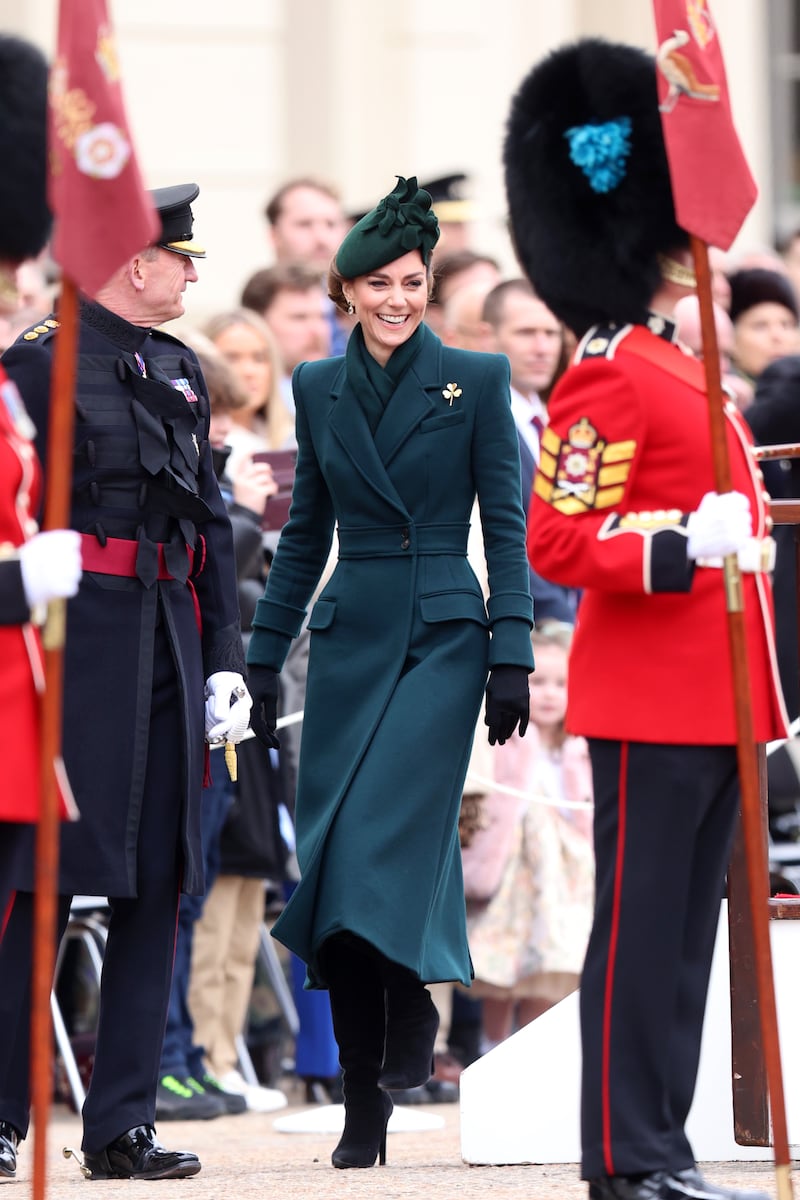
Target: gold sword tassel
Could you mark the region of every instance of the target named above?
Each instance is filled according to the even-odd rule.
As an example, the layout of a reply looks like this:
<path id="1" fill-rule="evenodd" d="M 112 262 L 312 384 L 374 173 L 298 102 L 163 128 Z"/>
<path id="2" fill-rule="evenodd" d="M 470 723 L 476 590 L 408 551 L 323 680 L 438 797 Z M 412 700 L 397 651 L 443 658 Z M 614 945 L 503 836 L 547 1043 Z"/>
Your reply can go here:
<path id="1" fill-rule="evenodd" d="M 230 780 L 233 782 L 237 781 L 238 770 L 236 745 L 230 741 L 226 741 L 224 751 L 224 757 Z"/>

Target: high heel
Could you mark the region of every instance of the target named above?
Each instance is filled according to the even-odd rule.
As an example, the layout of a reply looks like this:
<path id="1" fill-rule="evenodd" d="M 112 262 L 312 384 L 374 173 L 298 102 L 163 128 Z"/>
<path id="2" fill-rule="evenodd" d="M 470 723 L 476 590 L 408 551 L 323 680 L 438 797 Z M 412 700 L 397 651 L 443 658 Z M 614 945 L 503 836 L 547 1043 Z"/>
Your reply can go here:
<path id="1" fill-rule="evenodd" d="M 393 1108 L 391 1097 L 377 1089 L 348 1089 L 345 1080 L 345 1124 L 343 1134 L 331 1157 L 332 1165 L 339 1169 L 373 1167 L 377 1158 L 382 1167 L 386 1162 L 386 1145 L 388 1124 Z"/>
<path id="2" fill-rule="evenodd" d="M 393 1107 L 391 1099 L 377 1085 L 384 1054 L 386 1019 L 384 987 L 374 954 L 364 942 L 345 932 L 331 936 L 321 947 L 320 959 L 329 988 L 333 1026 L 339 1049 L 345 1112 L 344 1132 L 331 1157 L 333 1166 L 339 1168 L 370 1168 L 378 1160 L 385 1165 L 387 1127 Z"/>
<path id="3" fill-rule="evenodd" d="M 386 1038 L 383 1066 L 378 1081 L 380 1087 L 387 1090 L 403 1090 L 423 1085 L 430 1079 L 434 1068 L 434 1047 L 439 1024 L 439 1015 L 429 992 L 420 981 L 415 979 L 416 987 L 404 987 L 399 994 L 392 987 L 388 991 L 388 1004 Z"/>

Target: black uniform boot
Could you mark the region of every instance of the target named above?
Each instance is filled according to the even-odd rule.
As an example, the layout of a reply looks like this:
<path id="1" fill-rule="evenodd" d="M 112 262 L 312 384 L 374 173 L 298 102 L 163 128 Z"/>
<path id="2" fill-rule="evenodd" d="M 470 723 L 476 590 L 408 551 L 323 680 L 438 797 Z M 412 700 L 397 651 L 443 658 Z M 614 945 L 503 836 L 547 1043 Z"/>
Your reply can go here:
<path id="1" fill-rule="evenodd" d="M 374 1166 L 376 1159 L 384 1166 L 386 1159 L 386 1133 L 393 1106 L 391 1098 L 378 1087 L 385 1042 L 385 997 L 383 984 L 374 952 L 366 943 L 350 934 L 345 933 L 332 936 L 322 947 L 320 963 L 329 988 L 332 1017 L 343 1075 L 345 1122 L 342 1136 L 332 1155 L 332 1164 L 338 1168 L 365 1168 Z"/>

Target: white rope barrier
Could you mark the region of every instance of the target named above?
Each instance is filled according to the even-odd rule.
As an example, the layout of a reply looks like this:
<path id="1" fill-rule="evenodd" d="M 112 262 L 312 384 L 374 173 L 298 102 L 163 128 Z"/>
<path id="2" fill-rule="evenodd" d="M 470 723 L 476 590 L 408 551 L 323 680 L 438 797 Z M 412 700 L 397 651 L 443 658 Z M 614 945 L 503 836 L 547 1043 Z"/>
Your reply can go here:
<path id="1" fill-rule="evenodd" d="M 468 772 L 466 780 L 481 787 L 482 791 L 499 793 L 515 799 L 522 800 L 560 809 L 593 810 L 593 802 L 559 800 L 537 792 L 530 793 L 511 786 L 498 783 L 490 778 L 474 772 Z M 301 722 L 304 715 L 303 709 L 278 718 L 276 729 L 280 730 Z M 789 739 L 778 739 L 767 744 L 766 751 L 768 757 L 783 745 Z M 793 737 L 800 733 L 800 718 L 796 718 L 789 727 L 789 737 Z M 252 729 L 248 729 L 241 740 L 247 740 L 255 736 Z"/>
<path id="2" fill-rule="evenodd" d="M 594 806 L 592 802 L 559 800 L 538 792 L 528 792 L 506 785 L 501 784 L 477 773 L 467 772 L 467 780 L 480 784 L 483 790 L 499 793 L 518 799 L 535 802 L 542 805 L 561 809 L 566 808 L 580 810 L 593 810 Z"/>

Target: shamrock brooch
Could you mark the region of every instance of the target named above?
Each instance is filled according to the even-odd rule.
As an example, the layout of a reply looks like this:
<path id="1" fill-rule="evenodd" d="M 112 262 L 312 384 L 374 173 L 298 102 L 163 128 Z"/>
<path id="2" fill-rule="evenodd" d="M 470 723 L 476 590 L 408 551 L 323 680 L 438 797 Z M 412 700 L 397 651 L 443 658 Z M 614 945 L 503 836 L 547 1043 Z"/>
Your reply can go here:
<path id="1" fill-rule="evenodd" d="M 448 383 L 442 392 L 443 397 L 448 400 L 450 406 L 452 406 L 454 399 L 458 399 L 462 394 L 462 390 L 457 383 L 454 382 Z"/>

